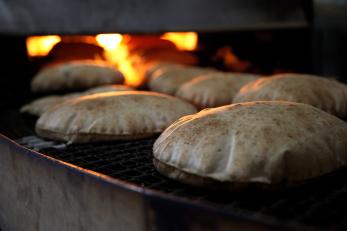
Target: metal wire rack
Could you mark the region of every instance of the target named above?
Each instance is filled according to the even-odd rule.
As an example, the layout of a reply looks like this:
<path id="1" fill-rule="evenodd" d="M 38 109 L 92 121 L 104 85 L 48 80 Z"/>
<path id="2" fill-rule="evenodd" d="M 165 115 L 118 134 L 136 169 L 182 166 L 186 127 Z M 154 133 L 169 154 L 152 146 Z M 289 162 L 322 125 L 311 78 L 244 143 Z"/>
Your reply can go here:
<path id="1" fill-rule="evenodd" d="M 233 213 L 249 216 L 257 216 L 270 218 L 278 224 L 283 224 L 300 227 L 302 225 L 323 229 L 330 228 L 347 229 L 347 175 L 345 171 L 338 173 L 311 184 L 283 192 L 259 192 L 233 193 L 210 191 L 191 187 L 178 183 L 159 174 L 155 169 L 152 163 L 152 148 L 155 138 L 132 141 L 127 141 L 97 144 L 67 145 L 50 141 L 45 141 L 33 135 L 16 140 L 18 143 L 52 157 L 78 166 L 83 168 L 107 175 L 139 186 L 157 190 L 168 194 L 187 198 L 191 200 L 212 204 L 222 210 L 229 211 Z"/>
<path id="2" fill-rule="evenodd" d="M 317 181 L 292 189 L 274 192 L 260 192 L 253 191 L 241 193 L 232 193 L 216 191 L 208 191 L 203 189 L 191 187 L 171 180 L 159 174 L 155 169 L 152 163 L 152 146 L 156 138 L 106 143 L 72 145 L 44 140 L 35 136 L 33 129 L 34 120 L 25 118 L 14 112 L 12 113 L 4 113 L 0 118 L 3 122 L 0 127 L 0 132 L 22 145 L 46 155 L 78 166 L 83 168 L 107 175 L 141 187 L 157 190 L 164 193 L 211 205 L 221 210 L 246 217 L 258 218 L 273 222 L 275 224 L 300 230 L 305 227 L 322 230 L 347 230 L 347 171 L 343 170 L 330 176 L 322 177 Z"/>

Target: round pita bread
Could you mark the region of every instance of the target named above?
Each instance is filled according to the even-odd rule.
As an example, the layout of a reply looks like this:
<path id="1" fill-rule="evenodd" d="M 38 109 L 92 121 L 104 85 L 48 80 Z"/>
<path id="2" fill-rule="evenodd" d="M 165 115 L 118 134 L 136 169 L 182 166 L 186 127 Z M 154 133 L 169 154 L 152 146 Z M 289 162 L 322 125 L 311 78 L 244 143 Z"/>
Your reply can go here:
<path id="1" fill-rule="evenodd" d="M 183 67 L 167 67 L 154 72 L 152 77 L 149 81 L 149 86 L 150 90 L 158 92 L 165 93 L 170 95 L 174 95 L 180 86 L 185 83 L 199 76 L 215 71 L 215 70 L 209 68 L 187 67 L 181 68 Z"/>
<path id="2" fill-rule="evenodd" d="M 104 92 L 121 91 L 127 91 L 132 90 L 134 89 L 125 85 L 106 85 L 104 86 L 103 86 L 92 88 L 86 91 L 78 93 L 73 93 L 62 95 L 56 95 L 46 96 L 35 100 L 23 106 L 20 110 L 20 112 L 25 113 L 31 114 L 32 115 L 39 116 L 41 115 L 50 108 L 69 99 L 82 96 L 87 95 Z"/>
<path id="3" fill-rule="evenodd" d="M 153 148 L 154 163 L 159 172 L 171 178 L 185 183 L 202 186 L 218 186 L 233 190 L 239 187 L 252 183 L 269 186 L 286 182 L 296 183 L 331 172 L 347 164 L 347 124 L 338 118 L 307 104 L 281 101 L 261 101 L 229 105 L 217 108 L 204 110 L 198 113 L 181 118 L 164 131 L 156 141 Z"/>
<path id="4" fill-rule="evenodd" d="M 116 84 L 112 84 L 114 85 L 105 85 L 97 87 L 92 88 L 87 90 L 82 93 L 84 95 L 92 94 L 106 92 L 110 92 L 127 91 L 131 91 L 135 89 L 131 87 L 126 85 Z"/>
<path id="5" fill-rule="evenodd" d="M 175 63 L 163 62 L 152 62 L 144 64 L 144 70 L 145 68 L 144 75 L 146 80 L 151 80 L 152 76 L 153 78 L 154 73 L 162 69 L 163 70 L 166 68 L 180 68 L 180 67 L 184 68 L 186 66 L 179 64 Z"/>
<path id="6" fill-rule="evenodd" d="M 33 79 L 31 83 L 31 88 L 33 92 L 56 91 L 76 89 L 85 89 L 97 86 L 111 84 L 119 84 L 124 82 L 124 78 L 122 74 L 118 71 L 111 65 L 105 62 L 97 61 L 72 61 L 47 67 L 41 70 Z"/>
<path id="7" fill-rule="evenodd" d="M 239 90 L 242 86 L 256 79 L 257 77 L 256 75 L 240 73 L 230 73 L 216 72 L 201 76 L 193 79 L 185 83 L 180 87 L 176 93 L 176 96 L 189 102 L 201 109 L 205 108 L 214 107 L 231 104 L 233 99 L 235 95 Z"/>
<path id="8" fill-rule="evenodd" d="M 311 75 L 297 74 L 279 74 L 272 77 L 265 78 L 261 78 L 242 87 L 239 92 L 235 97 L 233 101 L 234 103 L 251 101 L 266 100 L 282 100 L 303 103 L 309 104 L 330 113 L 340 117 L 347 117 L 347 86 L 335 80 L 320 77 Z"/>
<path id="9" fill-rule="evenodd" d="M 20 112 L 23 113 L 27 113 L 32 115 L 39 116 L 49 109 L 51 107 L 60 103 L 64 101 L 64 97 L 63 96 L 55 95 L 51 95 L 45 97 L 39 98 L 21 107 Z"/>
<path id="10" fill-rule="evenodd" d="M 78 143 L 104 141 L 137 139 L 138 138 L 148 137 L 161 132 L 173 122 L 182 116 L 195 113 L 196 109 L 192 105 L 177 98 L 157 93 L 138 91 L 125 91 L 121 92 L 112 92 L 95 94 L 72 99 L 66 101 L 50 109 L 41 116 L 37 122 L 36 127 L 37 134 L 43 137 L 58 140 L 66 141 L 70 143 Z"/>

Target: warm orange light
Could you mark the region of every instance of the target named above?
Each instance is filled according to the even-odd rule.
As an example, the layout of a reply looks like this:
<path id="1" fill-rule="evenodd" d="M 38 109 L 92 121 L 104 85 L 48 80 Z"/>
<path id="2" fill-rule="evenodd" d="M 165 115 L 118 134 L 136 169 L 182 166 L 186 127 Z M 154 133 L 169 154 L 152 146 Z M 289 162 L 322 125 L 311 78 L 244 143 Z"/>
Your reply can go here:
<path id="1" fill-rule="evenodd" d="M 77 36 L 63 37 L 63 40 L 75 42 L 78 41 L 87 42 L 86 40 L 88 37 L 88 42 L 93 43 L 103 47 L 104 51 L 104 56 L 107 61 L 117 66 L 120 71 L 124 74 L 126 80 L 126 84 L 135 87 L 140 85 L 143 81 L 138 71 L 136 71 L 132 62 L 129 58 L 129 53 L 126 40 L 129 39 L 126 35 L 116 34 L 100 34 L 94 37 L 88 36 Z M 28 37 L 26 41 L 28 54 L 30 57 L 39 56 L 46 56 L 53 47 L 56 44 L 62 40 L 62 38 L 58 36 L 54 35 L 48 36 L 36 36 Z M 93 38 L 95 38 L 93 42 Z"/>
<path id="2" fill-rule="evenodd" d="M 134 68 L 129 57 L 129 53 L 127 45 L 123 35 L 119 34 L 101 34 L 96 36 L 96 40 L 100 46 L 104 48 L 105 52 L 104 55 L 107 60 L 111 63 L 115 64 L 118 68 L 123 74 L 125 76 L 126 84 L 134 87 L 138 86 L 142 83 L 142 79 Z"/>
<path id="3" fill-rule="evenodd" d="M 46 56 L 55 44 L 56 44 L 61 41 L 60 37 L 56 35 L 50 35 L 48 36 L 32 36 L 27 38 L 26 41 L 27 52 L 30 57 L 41 56 Z"/>
<path id="4" fill-rule="evenodd" d="M 118 47 L 122 40 L 122 35 L 120 34 L 100 34 L 96 36 L 96 39 L 99 45 L 103 47 L 105 49 L 110 50 L 115 49 Z"/>
<path id="5" fill-rule="evenodd" d="M 195 32 L 167 32 L 160 37 L 163 39 L 165 39 L 170 41 L 174 43 L 178 49 L 183 50 L 191 51 L 196 49 L 198 41 L 198 34 Z"/>

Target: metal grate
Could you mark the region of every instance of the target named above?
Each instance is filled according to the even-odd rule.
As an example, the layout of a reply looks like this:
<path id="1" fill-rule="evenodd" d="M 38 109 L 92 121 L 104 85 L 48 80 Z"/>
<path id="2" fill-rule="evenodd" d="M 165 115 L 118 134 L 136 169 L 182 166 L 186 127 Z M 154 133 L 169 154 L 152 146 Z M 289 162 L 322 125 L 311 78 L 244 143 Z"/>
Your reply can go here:
<path id="1" fill-rule="evenodd" d="M 240 194 L 234 193 L 212 192 L 187 186 L 166 178 L 156 172 L 152 163 L 152 145 L 156 138 L 133 141 L 127 141 L 97 144 L 88 144 L 67 146 L 62 143 L 43 140 L 35 136 L 33 130 L 35 119 L 20 115 L 17 110 L 9 109 L 0 114 L 0 132 L 13 139 L 25 146 L 57 159 L 91 170 L 111 176 L 140 186 L 157 190 L 169 194 L 213 205 L 217 208 L 247 217 L 263 220 L 276 225 L 281 225 L 301 230 L 303 226 L 321 229 L 334 229 L 347 230 L 347 171 L 345 170 L 331 176 L 320 178 L 317 182 L 297 188 L 280 192 L 265 193 L 257 192 L 248 192 Z"/>
<path id="2" fill-rule="evenodd" d="M 34 135 L 17 140 L 20 144 L 39 151 L 44 154 L 66 162 L 144 187 L 158 190 L 173 195 L 209 203 L 221 209 L 245 216 L 251 216 L 270 220 L 278 224 L 294 227 L 302 227 L 301 225 L 324 229 L 329 228 L 347 229 L 347 175 L 346 171 L 324 178 L 317 182 L 298 188 L 283 192 L 261 193 L 262 192 L 234 193 L 212 192 L 187 186 L 168 179 L 157 173 L 152 163 L 152 145 L 156 139 L 146 139 L 134 141 L 127 141 L 98 144 L 87 144 L 66 146 L 65 144 L 42 140 Z"/>

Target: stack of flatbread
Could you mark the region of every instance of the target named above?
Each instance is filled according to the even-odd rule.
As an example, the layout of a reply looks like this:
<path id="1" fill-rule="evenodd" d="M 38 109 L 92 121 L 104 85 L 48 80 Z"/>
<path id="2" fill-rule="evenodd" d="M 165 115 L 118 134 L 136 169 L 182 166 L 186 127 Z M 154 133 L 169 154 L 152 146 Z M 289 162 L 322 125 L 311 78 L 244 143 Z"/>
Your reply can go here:
<path id="1" fill-rule="evenodd" d="M 208 69 L 154 61 L 146 63 L 146 72 L 151 90 L 161 93 L 136 91 L 124 86 L 105 86 L 62 96 L 50 96 L 39 99 L 23 107 L 21 111 L 41 116 L 36 123 L 36 132 L 41 137 L 73 143 L 95 142 L 136 139 L 152 136 L 162 132 L 153 147 L 154 163 L 157 170 L 166 176 L 184 183 L 205 187 L 221 188 L 234 191 L 254 184 L 267 188 L 279 185 L 296 184 L 347 166 L 347 124 L 333 115 L 347 117 L 347 87 L 336 81 L 303 74 L 283 74 L 261 79 L 252 74 L 224 73 Z M 43 70 L 32 80 L 32 91 L 45 91 L 82 88 L 123 82 L 123 76 L 112 67 L 105 64 L 92 64 L 88 62 L 75 62 L 50 67 Z M 206 108 L 218 107 L 197 112 L 196 108 Z M 163 43 L 164 47 L 171 46 Z"/>
<path id="2" fill-rule="evenodd" d="M 249 79 L 236 95 L 232 101 L 237 104 L 205 110 L 198 113 L 184 117 L 177 121 L 162 133 L 155 143 L 153 149 L 155 166 L 159 172 L 173 179 L 186 183 L 199 186 L 218 187 L 230 190 L 238 190 L 251 185 L 256 185 L 265 188 L 296 184 L 331 172 L 347 165 L 347 124 L 333 115 L 347 117 L 347 86 L 336 81 L 316 76 L 299 74 L 281 74 L 265 78 Z M 219 85 L 216 78 L 206 83 L 210 88 L 204 86 L 203 82 L 208 81 L 209 77 L 200 77 L 183 85 L 176 94 L 200 107 L 215 104 L 215 98 L 207 96 L 214 87 Z M 197 94 L 196 89 L 203 89 L 204 94 Z"/>

